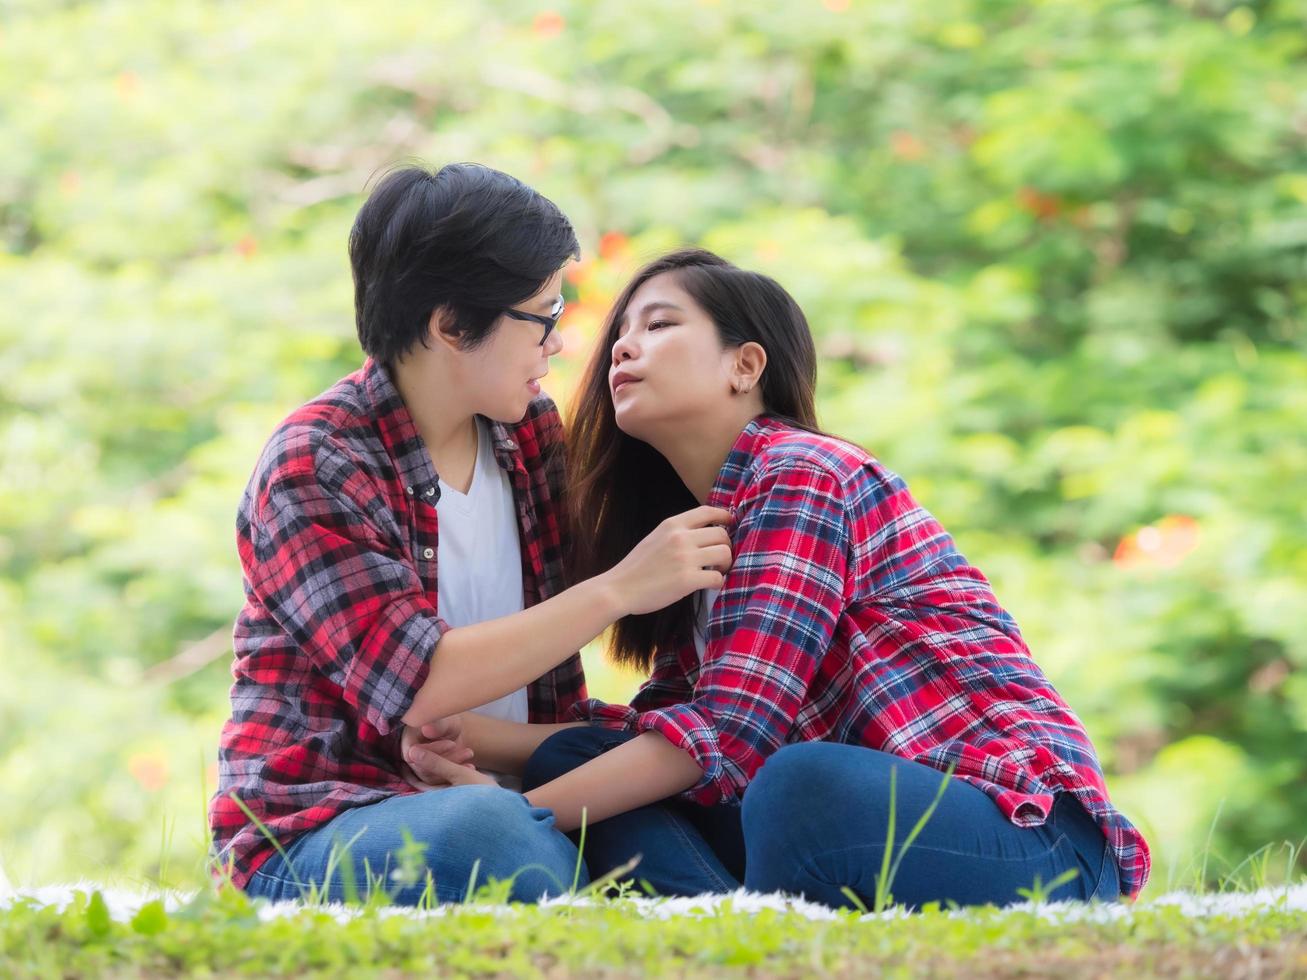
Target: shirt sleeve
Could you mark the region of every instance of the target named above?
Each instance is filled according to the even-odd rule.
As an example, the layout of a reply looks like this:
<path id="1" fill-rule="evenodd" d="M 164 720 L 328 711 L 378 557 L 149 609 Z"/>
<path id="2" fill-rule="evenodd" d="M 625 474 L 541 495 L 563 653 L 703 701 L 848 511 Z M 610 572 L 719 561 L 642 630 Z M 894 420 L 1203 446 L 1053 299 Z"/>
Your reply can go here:
<path id="1" fill-rule="evenodd" d="M 282 470 L 268 487 L 251 518 L 252 553 L 243 549 L 242 560 L 252 593 L 322 675 L 341 689 L 344 700 L 384 737 L 396 729 L 426 677 L 434 648 L 447 628 L 428 599 L 416 569 L 407 559 L 393 529 L 388 535 L 376 517 L 386 507 L 383 495 L 374 481 L 340 453 L 317 452 L 303 465 Z"/>
<path id="2" fill-rule="evenodd" d="M 703 805 L 737 802 L 760 765 L 784 743 L 806 698 L 809 685 L 831 643 L 845 604 L 845 585 L 849 559 L 849 537 L 842 488 L 834 473 L 807 461 L 781 460 L 758 478 L 755 491 L 738 509 L 733 562 L 713 613 L 702 668 L 688 700 L 637 713 L 629 726 L 638 731 L 656 731 L 689 754 L 704 771 L 701 780 L 682 796 Z"/>

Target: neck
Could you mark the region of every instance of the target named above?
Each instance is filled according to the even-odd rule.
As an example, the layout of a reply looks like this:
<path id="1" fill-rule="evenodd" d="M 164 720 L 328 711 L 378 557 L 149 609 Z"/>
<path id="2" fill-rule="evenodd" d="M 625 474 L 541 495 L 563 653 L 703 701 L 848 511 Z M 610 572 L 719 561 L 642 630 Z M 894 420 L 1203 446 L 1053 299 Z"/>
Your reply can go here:
<path id="1" fill-rule="evenodd" d="M 406 359 L 396 363 L 392 371 L 393 380 L 434 463 L 441 458 L 458 453 L 468 444 L 470 432 L 475 434 L 475 416 L 453 378 L 434 376 L 440 373 L 439 366 L 413 359 Z"/>
<path id="2" fill-rule="evenodd" d="M 741 432 L 750 421 L 764 410 L 754 397 L 729 411 L 696 419 L 687 425 L 677 425 L 672 429 L 657 433 L 646 441 L 665 457 L 700 504 L 707 503 L 717 478 Z"/>

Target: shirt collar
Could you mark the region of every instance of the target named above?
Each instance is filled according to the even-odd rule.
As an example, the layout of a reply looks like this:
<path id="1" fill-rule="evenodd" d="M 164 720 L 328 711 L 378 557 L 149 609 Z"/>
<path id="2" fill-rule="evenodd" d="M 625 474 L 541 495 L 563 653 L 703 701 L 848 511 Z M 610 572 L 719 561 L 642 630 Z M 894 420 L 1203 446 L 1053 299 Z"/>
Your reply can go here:
<path id="1" fill-rule="evenodd" d="M 520 448 L 510 432 L 508 426 L 495 420 L 485 419 L 489 423 L 492 445 L 497 461 L 504 470 L 511 471 L 518 466 L 520 455 Z"/>
<path id="2" fill-rule="evenodd" d="M 407 493 L 411 487 L 412 495 L 424 494 L 434 487 L 438 493 L 438 476 L 427 449 L 418 432 L 414 421 L 386 367 L 369 357 L 364 366 L 364 387 L 370 412 L 377 425 L 385 449 L 395 462 Z M 487 419 L 496 460 L 502 469 L 512 472 L 519 464 L 520 448 L 505 424 Z"/>
<path id="3" fill-rule="evenodd" d="M 758 455 L 764 450 L 776 433 L 784 427 L 784 422 L 772 416 L 759 414 L 747 424 L 736 439 L 717 477 L 707 502 L 709 506 L 731 509 L 741 488 L 745 484 Z"/>

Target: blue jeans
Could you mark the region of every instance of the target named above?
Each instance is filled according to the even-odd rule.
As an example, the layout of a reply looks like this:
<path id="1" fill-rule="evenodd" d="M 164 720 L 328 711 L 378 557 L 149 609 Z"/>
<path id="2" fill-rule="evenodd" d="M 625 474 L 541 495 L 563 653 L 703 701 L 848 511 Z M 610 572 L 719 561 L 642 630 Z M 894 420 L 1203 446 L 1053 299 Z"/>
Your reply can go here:
<path id="1" fill-rule="evenodd" d="M 707 807 L 666 801 L 596 824 L 588 831 L 585 858 L 595 878 L 638 853 L 643 857 L 631 876 L 648 879 L 663 895 L 732 890 L 740 881 L 752 891 L 790 893 L 837 908 L 855 904 L 841 891 L 846 886 L 868 907 L 873 905 L 888 833 L 890 771 L 895 771 L 895 831 L 891 862 L 897 858 L 904 839 L 929 806 L 946 776 L 938 770 L 873 749 L 825 741 L 786 745 L 765 762 L 746 792 L 742 806 Z M 1100 830 L 1071 794 L 1059 794 L 1049 819 L 1040 827 L 1020 828 L 1006 819 L 990 797 L 964 781 L 950 778 L 931 818 L 905 854 L 890 889 L 894 902 L 916 908 L 933 901 L 962 905 L 1009 904 L 1024 900 L 1017 890 L 1032 887 L 1037 876 L 1045 886 L 1064 871 L 1075 869 L 1076 877 L 1048 893 L 1050 899 L 1115 900 L 1120 892 L 1117 868 Z M 537 783 L 552 769 L 574 766 L 634 736 L 630 733 L 578 727 L 547 739 L 528 765 L 528 777 Z"/>
<path id="2" fill-rule="evenodd" d="M 458 786 L 391 798 L 378 803 L 346 810 L 323 826 L 298 836 L 285 849 L 294 874 L 279 854 L 273 854 L 251 877 L 245 891 L 252 897 L 285 900 L 302 898 L 301 885 L 315 884 L 328 901 L 344 901 L 348 895 L 347 881 L 352 881 L 360 898 L 368 897 L 371 877 L 383 876 L 382 885 L 396 905 L 416 905 L 425 891 L 427 870 L 433 878 L 436 902 L 459 902 L 465 899 L 475 863 L 477 887 L 491 879 L 513 879 L 511 900 L 532 901 L 567 891 L 572 883 L 578 855 L 575 846 L 555 828 L 552 810 L 531 807 L 522 795 L 497 786 Z M 423 850 L 411 880 L 396 880 L 396 872 L 402 870 L 398 854 L 404 846 L 404 830 Z M 588 875 L 582 863 L 580 885 L 588 884 Z"/>
<path id="3" fill-rule="evenodd" d="M 694 895 L 732 891 L 741 887 L 745 866 L 744 841 L 739 806 L 706 807 L 670 800 L 626 812 L 586 827 L 584 858 L 594 880 L 639 857 L 637 866 L 619 877 L 648 883 L 658 895 Z M 570 771 L 635 737 L 634 733 L 593 727 L 578 727 L 560 731 L 544 741 L 528 761 L 523 777 L 524 789 L 528 791 Z M 579 843 L 580 835 L 576 831 L 568 836 Z"/>

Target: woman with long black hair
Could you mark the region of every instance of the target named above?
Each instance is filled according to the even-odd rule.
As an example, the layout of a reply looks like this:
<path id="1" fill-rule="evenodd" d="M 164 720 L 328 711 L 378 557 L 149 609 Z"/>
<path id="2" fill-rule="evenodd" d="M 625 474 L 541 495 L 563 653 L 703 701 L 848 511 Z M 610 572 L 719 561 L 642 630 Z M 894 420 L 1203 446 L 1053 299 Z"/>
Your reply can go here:
<path id="1" fill-rule="evenodd" d="M 616 660 L 652 671 L 629 706 L 588 701 L 571 711 L 591 725 L 552 734 L 526 765 L 527 800 L 555 811 L 564 830 L 576 827 L 583 806 L 590 820 L 585 857 L 594 876 L 641 857 L 633 873 L 667 894 L 747 888 L 789 892 L 832 905 L 874 901 L 889 847 L 898 869 L 891 891 L 898 902 L 1009 903 L 1024 888 L 1061 879 L 1053 898 L 1105 899 L 1138 894 L 1148 876 L 1148 847 L 1139 832 L 1111 805 L 1093 746 L 1080 722 L 1034 662 L 1015 623 L 938 522 L 914 500 L 903 481 L 864 450 L 819 430 L 814 407 L 816 354 L 804 313 L 776 281 L 692 248 L 663 257 L 640 271 L 615 302 L 573 411 L 571 442 L 573 572 L 581 579 L 611 565 L 661 521 L 698 503 L 731 510 L 733 563 L 720 591 L 706 590 L 650 614 L 626 616 L 613 629 L 611 651 Z M 499 724 L 468 733 L 482 762 L 503 756 L 521 730 Z M 410 744 L 409 757 L 433 779 L 450 768 Z M 907 831 L 927 816 L 924 827 L 899 859 Z"/>

